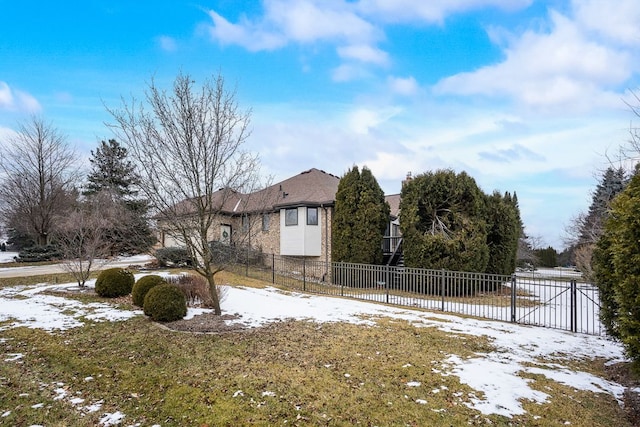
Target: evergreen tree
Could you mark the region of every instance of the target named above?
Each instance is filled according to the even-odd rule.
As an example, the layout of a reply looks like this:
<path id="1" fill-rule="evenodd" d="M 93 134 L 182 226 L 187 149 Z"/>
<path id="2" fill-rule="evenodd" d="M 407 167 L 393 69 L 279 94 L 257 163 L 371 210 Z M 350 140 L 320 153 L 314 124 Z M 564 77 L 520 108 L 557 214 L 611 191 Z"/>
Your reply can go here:
<path id="1" fill-rule="evenodd" d="M 540 267 L 547 267 L 552 268 L 557 266 L 557 251 L 553 247 L 549 246 L 547 248 L 541 249 L 536 249 L 534 252 L 538 259 Z"/>
<path id="2" fill-rule="evenodd" d="M 603 225 L 608 213 L 611 201 L 625 188 L 627 182 L 626 171 L 622 168 L 615 169 L 610 166 L 604 173 L 593 194 L 591 203 L 588 212 L 581 223 L 579 233 L 580 233 L 579 244 L 586 244 L 595 243 L 602 233 Z"/>
<path id="3" fill-rule="evenodd" d="M 487 266 L 489 255 L 489 249 L 487 245 L 487 226 L 484 217 L 486 210 L 485 197 L 473 178 L 463 172 L 458 174 L 450 170 L 442 170 L 434 173 L 430 172 L 417 176 L 402 188 L 400 210 L 401 208 L 400 224 L 403 234 L 403 243 L 405 262 L 410 267 L 484 272 Z"/>
<path id="4" fill-rule="evenodd" d="M 92 149 L 90 161 L 92 169 L 87 178 L 88 183 L 83 194 L 89 196 L 98 192 L 108 190 L 115 193 L 121 197 L 128 198 L 138 195 L 135 186 L 139 180 L 132 162 L 127 159 L 127 149 L 119 144 L 116 140 L 111 139 L 106 142 L 104 140 L 100 142 L 100 146 L 94 151 Z"/>
<path id="5" fill-rule="evenodd" d="M 602 319 L 609 332 L 621 339 L 629 356 L 638 364 L 640 360 L 640 293 L 640 220 L 640 175 L 635 174 L 625 189 L 611 203 L 611 210 L 605 225 L 603 234 L 598 242 L 594 259 L 597 284 L 601 292 Z"/>
<path id="6" fill-rule="evenodd" d="M 592 264 L 593 262 L 593 278 L 598 288 L 600 303 L 600 319 L 608 334 L 616 338 L 621 338 L 618 330 L 617 323 L 619 308 L 615 295 L 615 271 L 613 263 L 613 255 L 611 251 L 612 244 L 611 233 L 604 232 L 599 239 L 593 251 Z"/>
<path id="7" fill-rule="evenodd" d="M 333 262 L 350 262 L 352 254 L 352 248 L 357 242 L 354 232 L 354 226 L 357 209 L 358 192 L 358 185 L 360 176 L 358 168 L 355 165 L 351 170 L 346 173 L 340 180 L 335 198 L 335 206 L 332 221 L 332 240 L 331 253 Z"/>
<path id="8" fill-rule="evenodd" d="M 100 193 L 107 193 L 111 195 L 114 204 L 121 205 L 123 216 L 117 225 L 109 228 L 105 233 L 105 238 L 110 241 L 113 254 L 122 253 L 139 253 L 147 251 L 156 242 L 147 221 L 148 203 L 144 200 L 137 197 L 138 192 L 136 188 L 139 178 L 131 161 L 127 159 L 128 154 L 127 149 L 119 144 L 116 140 L 111 139 L 107 142 L 102 141 L 97 149 L 91 152 L 92 156 L 90 160 L 92 167 L 87 179 L 88 183 L 83 194 L 88 197 L 93 197 Z"/>
<path id="9" fill-rule="evenodd" d="M 357 237 L 357 243 L 354 248 L 353 256 L 354 262 L 358 263 L 373 264 L 378 264 L 382 263 L 383 257 L 382 245 L 385 231 L 390 221 L 390 208 L 384 197 L 384 193 L 372 173 L 368 168 L 364 167 L 360 175 L 358 207 L 355 218 L 354 233 Z"/>
<path id="10" fill-rule="evenodd" d="M 517 206 L 517 199 L 514 201 L 510 193 L 505 193 L 504 198 L 499 192 L 495 191 L 492 195 L 487 197 L 487 218 L 488 224 L 487 243 L 489 250 L 489 259 L 486 269 L 486 273 L 510 275 L 515 271 L 517 250 L 522 226 L 519 213 Z"/>
<path id="11" fill-rule="evenodd" d="M 382 262 L 382 243 L 385 231 L 389 218 L 390 208 L 384 197 L 384 194 L 370 170 L 364 167 L 361 174 L 360 170 L 355 166 L 341 178 L 336 195 L 336 199 L 332 225 L 332 258 L 334 262 L 346 262 L 370 264 L 376 264 Z"/>

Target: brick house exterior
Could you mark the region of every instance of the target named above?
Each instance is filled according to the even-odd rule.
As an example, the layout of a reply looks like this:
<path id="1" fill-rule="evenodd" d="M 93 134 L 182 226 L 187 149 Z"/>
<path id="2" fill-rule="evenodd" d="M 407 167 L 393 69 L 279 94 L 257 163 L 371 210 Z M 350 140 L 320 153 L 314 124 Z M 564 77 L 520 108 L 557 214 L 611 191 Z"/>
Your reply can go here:
<path id="1" fill-rule="evenodd" d="M 306 171 L 254 193 L 250 194 L 226 193 L 220 218 L 210 231 L 210 241 L 218 241 L 239 246 L 249 246 L 264 252 L 279 255 L 302 257 L 322 261 L 331 261 L 331 227 L 335 196 L 341 178 L 314 168 Z M 183 246 L 160 222 L 158 226 L 158 247 Z"/>

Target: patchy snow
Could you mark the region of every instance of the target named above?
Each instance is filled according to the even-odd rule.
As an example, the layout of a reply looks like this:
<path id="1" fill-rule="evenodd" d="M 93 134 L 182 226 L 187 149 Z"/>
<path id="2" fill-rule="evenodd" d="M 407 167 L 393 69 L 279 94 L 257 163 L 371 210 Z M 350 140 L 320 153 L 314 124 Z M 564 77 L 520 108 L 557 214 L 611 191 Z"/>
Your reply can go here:
<path id="1" fill-rule="evenodd" d="M 5 252 L 0 251 L 0 263 L 9 263 L 14 261 L 14 257 L 18 257 L 18 252 L 8 251 L 3 251 Z"/>
<path id="2" fill-rule="evenodd" d="M 79 319 L 83 317 L 96 321 L 118 321 L 125 320 L 143 313 L 139 311 L 129 311 L 119 310 L 107 303 L 84 303 L 80 301 L 41 293 L 46 290 L 59 288 L 61 285 L 38 285 L 33 287 L 11 287 L 0 289 L 0 305 L 2 309 L 0 313 L 0 322 L 7 321 L 13 321 L 9 325 L 3 326 L 0 330 L 13 327 L 23 326 L 51 331 L 56 330 L 63 330 L 83 326 L 84 322 Z"/>
<path id="3" fill-rule="evenodd" d="M 545 403 L 550 396 L 531 387 L 534 380 L 522 377 L 533 374 L 543 376 L 576 389 L 609 394 L 620 401 L 625 390 L 622 386 L 587 373 L 573 370 L 563 364 L 564 360 L 602 358 L 611 362 L 624 360 L 623 349 L 619 344 L 602 337 L 571 333 L 557 330 L 523 326 L 515 324 L 458 317 L 454 315 L 386 306 L 368 302 L 287 292 L 273 288 L 258 289 L 228 286 L 222 314 L 236 314 L 239 320 L 227 320 L 229 324 L 240 322 L 250 327 L 258 327 L 272 322 L 293 319 L 321 322 L 347 322 L 357 324 L 375 325 L 376 319 L 388 317 L 407 321 L 418 327 L 429 327 L 459 335 L 486 336 L 492 343 L 495 350 L 468 358 L 451 353 L 432 367 L 434 375 L 454 375 L 474 390 L 469 396 L 469 406 L 485 414 L 499 414 L 508 417 L 524 413 L 522 401 Z M 42 293 L 49 288 L 65 289 L 75 285 L 55 285 L 19 286 L 0 289 L 0 321 L 10 321 L 0 330 L 20 326 L 51 331 L 83 326 L 85 318 L 100 321 L 121 321 L 140 314 L 142 311 L 123 311 L 105 303 L 87 303 Z M 68 402 L 84 413 L 99 411 L 104 403 L 100 400 L 86 406 L 80 406 L 85 401 L 59 385 L 54 385 L 58 397 Z M 103 414 L 100 425 L 118 425 L 126 415 L 117 411 Z M 6 353 L 0 357 L 8 363 L 20 363 L 17 353 Z M 188 315 L 192 317 L 210 311 L 204 309 L 190 309 Z M 421 387 L 417 381 L 407 381 L 407 387 Z M 233 393 L 234 397 L 242 396 L 243 392 L 239 389 Z M 426 400 L 418 398 L 417 403 L 424 404 Z M 93 377 L 86 377 L 84 381 L 92 381 Z M 4 415 L 8 408 L 0 408 Z M 343 373 L 347 379 L 350 373 Z"/>
<path id="4" fill-rule="evenodd" d="M 125 416 L 124 414 L 118 411 L 114 412 L 116 413 L 107 413 L 103 415 L 99 422 L 100 425 L 107 426 L 117 425 L 121 423 Z"/>

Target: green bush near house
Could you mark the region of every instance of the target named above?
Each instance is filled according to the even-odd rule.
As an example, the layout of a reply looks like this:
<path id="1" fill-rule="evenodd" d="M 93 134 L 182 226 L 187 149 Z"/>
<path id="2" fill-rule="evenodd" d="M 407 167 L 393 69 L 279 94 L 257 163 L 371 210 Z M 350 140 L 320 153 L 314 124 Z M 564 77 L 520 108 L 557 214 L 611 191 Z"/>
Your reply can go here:
<path id="1" fill-rule="evenodd" d="M 132 298 L 134 305 L 139 307 L 143 307 L 144 303 L 144 299 L 149 290 L 156 286 L 160 284 L 167 283 L 163 277 L 156 275 L 148 275 L 139 279 L 134 285 L 132 289 Z"/>
<path id="2" fill-rule="evenodd" d="M 144 313 L 155 321 L 168 322 L 178 320 L 184 318 L 187 312 L 187 308 L 185 296 L 180 289 L 173 285 L 167 284 L 162 284 L 152 287 L 145 297 L 143 307 Z"/>
<path id="3" fill-rule="evenodd" d="M 123 296 L 130 294 L 136 279 L 130 271 L 120 268 L 113 268 L 102 271 L 99 275 L 96 281 L 95 290 L 99 296 L 111 298 Z"/>
<path id="4" fill-rule="evenodd" d="M 164 247 L 156 250 L 155 255 L 157 259 L 159 264 L 163 267 L 186 266 L 190 266 L 192 262 L 191 258 L 186 248 L 176 247 Z"/>

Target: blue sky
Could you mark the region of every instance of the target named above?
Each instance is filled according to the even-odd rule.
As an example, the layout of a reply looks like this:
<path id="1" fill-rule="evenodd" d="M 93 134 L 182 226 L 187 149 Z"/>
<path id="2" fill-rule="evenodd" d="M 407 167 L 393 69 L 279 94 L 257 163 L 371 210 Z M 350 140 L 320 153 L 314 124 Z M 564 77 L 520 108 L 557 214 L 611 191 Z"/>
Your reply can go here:
<path id="1" fill-rule="evenodd" d="M 625 104 L 640 80 L 640 1 L 620 0 L 613 6 L 606 0 L 541 1 L 525 0 L 309 0 L 112 1 L 56 2 L 0 0 L 0 144 L 34 113 L 55 124 L 86 157 L 99 141 L 113 136 L 103 123 L 111 121 L 105 107 L 119 107 L 120 97 L 141 96 L 151 77 L 167 88 L 181 69 L 198 81 L 221 71 L 230 85 L 236 85 L 241 106 L 252 109 L 252 134 L 247 147 L 260 152 L 263 173 L 278 181 L 313 167 L 341 176 L 353 165 L 369 167 L 387 194 L 398 193 L 405 174 L 448 168 L 469 173 L 485 191 L 517 191 L 527 232 L 560 249 L 569 218 L 588 208 L 598 172 L 608 166 L 607 153 L 611 155 L 626 141 L 630 124 L 636 119 Z"/>

